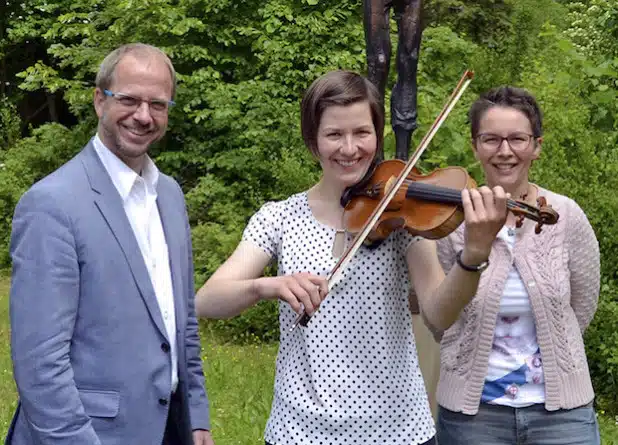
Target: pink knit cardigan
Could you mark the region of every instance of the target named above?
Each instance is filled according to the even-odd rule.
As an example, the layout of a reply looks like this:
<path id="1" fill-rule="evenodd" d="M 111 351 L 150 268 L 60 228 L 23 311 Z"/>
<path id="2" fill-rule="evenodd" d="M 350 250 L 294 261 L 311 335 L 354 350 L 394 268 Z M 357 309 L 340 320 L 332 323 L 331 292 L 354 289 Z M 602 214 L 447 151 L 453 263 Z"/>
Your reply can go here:
<path id="1" fill-rule="evenodd" d="M 543 227 L 541 234 L 534 234 L 535 223 L 527 219 L 517 232 L 513 254 L 502 239 L 495 239 L 489 259 L 491 264 L 482 274 L 476 296 L 463 310 L 459 318 L 443 335 L 441 341 L 441 365 L 437 396 L 438 403 L 449 410 L 471 414 L 477 413 L 485 380 L 501 296 L 510 267 L 515 265 L 528 292 L 536 324 L 537 336 L 543 362 L 546 397 L 545 406 L 547 410 L 569 409 L 588 404 L 594 397 L 582 336 L 593 317 L 597 306 L 600 282 L 598 243 L 592 228 L 580 207 L 572 199 L 538 187 L 539 193 L 561 215 L 556 225 Z M 454 265 L 456 253 L 463 248 L 464 224 L 453 233 L 438 242 L 438 255 L 446 272 Z"/>

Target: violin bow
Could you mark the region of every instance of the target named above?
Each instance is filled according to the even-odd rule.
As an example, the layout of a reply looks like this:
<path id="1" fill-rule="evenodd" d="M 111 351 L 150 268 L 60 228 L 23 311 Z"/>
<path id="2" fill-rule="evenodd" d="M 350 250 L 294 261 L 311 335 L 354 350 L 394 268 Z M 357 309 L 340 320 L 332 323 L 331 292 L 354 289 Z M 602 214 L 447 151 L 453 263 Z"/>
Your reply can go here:
<path id="1" fill-rule="evenodd" d="M 328 293 L 338 283 L 343 272 L 364 242 L 390 202 L 396 194 L 428 146 L 431 141 L 454 107 L 472 80 L 474 75 L 472 71 L 466 70 L 446 103 L 427 133 L 425 135 L 404 168 L 400 173 L 396 180 L 377 205 L 371 215 L 352 242 L 327 276 L 328 286 Z M 292 331 L 299 325 L 306 326 L 311 317 L 310 315 L 303 311 L 296 318 L 289 330 Z"/>

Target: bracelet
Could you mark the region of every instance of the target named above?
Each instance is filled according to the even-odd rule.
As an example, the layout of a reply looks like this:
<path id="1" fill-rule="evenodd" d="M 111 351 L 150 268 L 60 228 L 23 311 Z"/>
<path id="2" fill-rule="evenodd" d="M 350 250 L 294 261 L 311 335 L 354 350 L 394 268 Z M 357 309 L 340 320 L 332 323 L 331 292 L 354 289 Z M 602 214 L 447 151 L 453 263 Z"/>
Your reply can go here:
<path id="1" fill-rule="evenodd" d="M 488 267 L 489 263 L 489 259 L 477 265 L 472 266 L 464 264 L 461 258 L 463 250 L 459 250 L 456 256 L 456 260 L 458 265 L 463 269 L 470 272 L 480 272 L 484 270 Z"/>

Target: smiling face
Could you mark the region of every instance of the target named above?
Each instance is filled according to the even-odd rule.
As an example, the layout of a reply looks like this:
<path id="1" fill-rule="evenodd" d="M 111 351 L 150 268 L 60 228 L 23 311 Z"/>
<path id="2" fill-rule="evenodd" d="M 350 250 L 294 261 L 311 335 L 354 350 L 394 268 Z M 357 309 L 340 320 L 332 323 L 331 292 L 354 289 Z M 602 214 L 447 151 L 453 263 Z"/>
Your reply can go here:
<path id="1" fill-rule="evenodd" d="M 486 110 L 480 120 L 477 138 L 473 139 L 473 144 L 476 159 L 480 161 L 485 174 L 485 178 L 489 186 L 500 185 L 516 199 L 516 194 L 526 193 L 528 185 L 528 174 L 532 162 L 539 157 L 541 146 L 541 138 L 532 138 L 528 144 L 521 147 L 517 139 L 518 135 L 532 135 L 533 131 L 530 121 L 524 113 L 514 108 L 499 106 L 495 106 Z M 482 143 L 478 135 L 489 135 L 487 134 L 503 138 L 511 136 L 516 138 L 513 142 L 517 149 L 513 149 L 505 139 L 501 143 L 497 148 L 492 148 Z"/>
<path id="2" fill-rule="evenodd" d="M 95 109 L 99 118 L 98 133 L 103 143 L 108 148 L 129 166 L 135 170 L 140 170 L 145 156 L 151 144 L 162 138 L 165 133 L 168 122 L 167 110 L 163 113 L 151 110 L 147 102 L 143 102 L 137 107 L 127 107 L 112 97 L 107 97 L 101 89 L 97 87 L 94 99 Z M 118 63 L 114 71 L 112 82 L 108 89 L 115 93 L 120 93 L 144 100 L 161 100 L 166 102 L 171 99 L 173 84 L 171 73 L 164 60 L 155 54 L 137 57 L 128 53 Z"/>
<path id="3" fill-rule="evenodd" d="M 317 152 L 319 161 L 323 171 L 323 181 L 338 192 L 359 182 L 367 171 L 376 154 L 377 138 L 368 102 L 364 101 L 345 106 L 334 105 L 324 109 L 317 132 Z"/>

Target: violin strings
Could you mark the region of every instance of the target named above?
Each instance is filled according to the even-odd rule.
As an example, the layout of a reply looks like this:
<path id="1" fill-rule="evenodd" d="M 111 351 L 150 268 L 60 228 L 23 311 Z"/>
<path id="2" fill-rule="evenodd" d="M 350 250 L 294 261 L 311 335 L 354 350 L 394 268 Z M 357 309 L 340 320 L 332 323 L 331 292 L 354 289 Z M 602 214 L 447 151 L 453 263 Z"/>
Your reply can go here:
<path id="1" fill-rule="evenodd" d="M 461 204 L 461 193 L 459 190 L 455 189 L 427 184 L 413 182 L 409 184 L 406 196 L 407 197 L 422 199 L 433 201 L 456 204 Z"/>
<path id="2" fill-rule="evenodd" d="M 438 202 L 453 204 L 461 204 L 461 191 L 457 189 L 416 182 L 409 182 L 406 197 Z M 537 209 L 525 203 L 510 199 L 507 199 L 507 209 L 519 209 L 524 210 L 533 214 L 537 214 Z M 384 186 L 382 186 L 380 190 L 384 190 Z"/>

